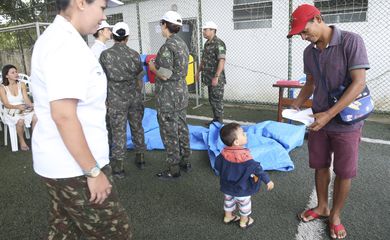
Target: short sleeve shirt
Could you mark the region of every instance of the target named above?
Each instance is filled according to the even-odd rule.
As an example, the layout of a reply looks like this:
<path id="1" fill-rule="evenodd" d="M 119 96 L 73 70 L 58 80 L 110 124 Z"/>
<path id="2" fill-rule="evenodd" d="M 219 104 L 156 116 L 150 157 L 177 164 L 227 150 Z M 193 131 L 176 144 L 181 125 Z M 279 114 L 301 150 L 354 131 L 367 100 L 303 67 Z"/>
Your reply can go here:
<path id="1" fill-rule="evenodd" d="M 107 49 L 107 46 L 102 42 L 96 39 L 94 43 L 91 48 L 92 51 L 97 59 L 99 59 L 100 56 L 103 51 Z"/>
<path id="2" fill-rule="evenodd" d="M 77 110 L 77 115 L 81 124 L 88 145 L 97 163 L 102 167 L 109 163 L 108 152 L 108 140 L 105 120 L 106 110 L 105 106 L 107 82 L 104 72 L 94 55 L 84 40 L 71 23 L 58 14 L 54 21 L 38 39 L 35 45 L 32 58 L 32 67 L 31 82 L 35 110 L 38 120 L 33 133 L 32 140 L 33 165 L 36 173 L 46 178 L 69 178 L 83 175 L 82 170 L 76 161 L 68 151 L 51 116 L 50 107 L 50 102 L 63 99 L 78 99 Z"/>
<path id="3" fill-rule="evenodd" d="M 214 76 L 217 70 L 218 64 L 220 59 L 225 59 L 226 57 L 226 46 L 224 42 L 219 38 L 215 36 L 211 39 L 206 41 L 205 45 L 204 43 L 204 48 L 202 58 L 202 62 L 203 66 L 202 71 L 203 80 L 206 85 L 211 84 L 211 80 Z M 224 84 L 226 82 L 225 73 L 223 70 L 218 78 L 223 81 Z"/>
<path id="4" fill-rule="evenodd" d="M 332 39 L 327 47 L 321 51 L 314 44 L 310 44 L 304 51 L 304 70 L 305 74 L 312 75 L 314 79 L 315 88 L 313 96 L 313 112 L 316 113 L 326 111 L 330 108 L 328 101 L 328 92 L 336 89 L 344 83 L 348 84 L 352 82 L 350 71 L 356 69 L 370 69 L 366 50 L 363 39 L 358 34 L 341 30 L 335 26 L 331 26 L 333 29 Z M 347 125 L 339 123 L 336 119 L 332 119 L 323 129 L 325 130 L 343 132 L 347 132 L 361 127 L 363 123 L 362 121 L 352 125 Z M 320 69 L 319 72 L 313 57 L 317 57 Z M 329 89 L 323 83 L 321 79 L 321 73 L 324 78 Z"/>
<path id="5" fill-rule="evenodd" d="M 107 99 L 109 107 L 120 107 L 117 105 L 130 106 L 128 105 L 136 102 L 138 105 L 142 98 L 141 89 L 139 86 L 138 82 L 143 71 L 143 66 L 138 52 L 130 48 L 125 43 L 115 43 L 112 47 L 102 52 L 100 59 L 100 62 L 106 74 L 108 82 L 108 90 Z"/>

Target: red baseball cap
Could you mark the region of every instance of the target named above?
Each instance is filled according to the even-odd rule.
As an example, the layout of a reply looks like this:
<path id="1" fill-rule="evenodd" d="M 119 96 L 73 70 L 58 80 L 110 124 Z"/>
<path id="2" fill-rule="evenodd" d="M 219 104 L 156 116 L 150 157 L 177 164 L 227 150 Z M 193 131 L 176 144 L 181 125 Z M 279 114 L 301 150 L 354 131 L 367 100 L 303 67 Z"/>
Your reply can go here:
<path id="1" fill-rule="evenodd" d="M 303 31 L 308 21 L 312 19 L 316 16 L 321 14 L 320 12 L 315 6 L 307 4 L 302 4 L 304 5 L 300 5 L 292 14 L 291 29 L 292 30 L 288 33 L 287 38 L 291 38 L 294 35 L 298 34 Z"/>

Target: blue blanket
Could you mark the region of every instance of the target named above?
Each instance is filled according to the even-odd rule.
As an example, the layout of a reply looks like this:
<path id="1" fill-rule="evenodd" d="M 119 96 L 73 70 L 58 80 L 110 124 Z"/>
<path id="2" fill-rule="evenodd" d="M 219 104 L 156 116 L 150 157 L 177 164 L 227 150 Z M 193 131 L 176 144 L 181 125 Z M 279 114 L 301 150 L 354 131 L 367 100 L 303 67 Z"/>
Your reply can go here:
<path id="1" fill-rule="evenodd" d="M 300 126 L 271 121 L 265 121 L 254 125 L 248 126 L 242 126 L 247 135 L 248 141 L 247 148 L 249 148 L 255 161 L 261 162 L 262 167 L 266 170 L 289 171 L 294 170 L 294 165 L 288 154 L 291 150 L 302 145 L 304 140 L 305 126 L 300 124 Z M 212 123 L 209 128 L 189 125 L 191 150 L 207 150 L 208 152 L 211 167 L 214 169 L 215 158 L 219 155 L 224 146 L 219 137 L 219 131 L 222 125 L 218 123 Z M 143 120 L 143 125 L 145 132 L 145 141 L 148 150 L 157 149 L 164 149 L 159 130 L 157 119 L 157 112 L 152 109 L 146 108 Z M 127 126 L 127 147 L 130 149 L 134 148 L 131 138 L 131 134 L 129 126 Z"/>

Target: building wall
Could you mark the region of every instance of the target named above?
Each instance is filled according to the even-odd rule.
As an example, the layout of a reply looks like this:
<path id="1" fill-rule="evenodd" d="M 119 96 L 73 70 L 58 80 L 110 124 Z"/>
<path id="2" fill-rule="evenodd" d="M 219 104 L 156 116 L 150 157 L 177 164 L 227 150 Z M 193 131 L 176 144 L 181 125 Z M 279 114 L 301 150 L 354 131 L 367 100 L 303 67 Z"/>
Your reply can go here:
<path id="1" fill-rule="evenodd" d="M 236 101 L 251 102 L 276 103 L 278 91 L 271 85 L 280 79 L 288 79 L 288 70 L 289 42 L 287 38 L 289 18 L 289 6 L 287 0 L 273 0 L 272 27 L 266 28 L 234 30 L 233 17 L 233 0 L 201 0 L 202 23 L 211 20 L 217 23 L 219 27 L 217 34 L 226 44 L 227 48 L 226 70 L 227 82 L 225 93 L 225 99 Z M 366 22 L 341 23 L 336 25 L 342 29 L 359 33 L 365 41 L 371 67 L 367 74 L 367 81 L 376 102 L 376 106 L 378 110 L 390 111 L 390 84 L 385 84 L 390 75 L 390 46 L 389 42 L 390 36 L 389 26 L 390 14 L 390 1 L 384 0 L 369 0 L 369 4 Z M 166 11 L 176 9 L 184 19 L 196 19 L 200 26 L 197 0 L 152 0 L 139 2 L 139 10 L 141 26 L 141 34 L 142 54 L 155 54 L 165 39 L 155 39 L 159 30 L 158 22 Z M 123 12 L 124 21 L 128 23 L 131 30 L 129 46 L 139 51 L 136 4 L 131 4 L 107 10 L 107 14 Z M 292 79 L 298 79 L 304 76 L 302 55 L 304 49 L 309 43 L 293 36 L 292 43 L 292 64 L 291 73 Z M 313 4 L 313 1 L 295 0 L 293 4 L 293 10 L 299 5 L 305 3 Z M 156 31 L 153 35 L 150 31 Z"/>

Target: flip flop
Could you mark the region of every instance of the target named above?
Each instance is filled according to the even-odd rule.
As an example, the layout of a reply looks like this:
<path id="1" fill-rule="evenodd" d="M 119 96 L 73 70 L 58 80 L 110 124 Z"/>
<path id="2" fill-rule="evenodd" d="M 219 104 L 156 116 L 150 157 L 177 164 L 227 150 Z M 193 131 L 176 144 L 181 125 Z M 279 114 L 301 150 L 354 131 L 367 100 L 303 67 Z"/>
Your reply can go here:
<path id="1" fill-rule="evenodd" d="M 232 217 L 229 221 L 225 221 L 225 217 L 224 220 L 224 224 L 229 224 L 234 223 L 240 220 L 240 217 L 235 215 L 235 216 Z"/>
<path id="2" fill-rule="evenodd" d="M 306 223 L 317 219 L 321 220 L 326 219 L 329 217 L 327 216 L 320 215 L 315 212 L 314 212 L 313 208 L 311 209 L 309 209 L 303 212 L 303 216 L 306 217 L 312 216 L 311 217 L 313 218 L 310 220 L 303 220 L 305 219 L 301 217 L 302 213 L 300 213 L 297 215 L 298 219 L 304 223 Z"/>
<path id="3" fill-rule="evenodd" d="M 341 223 L 336 225 L 331 223 L 329 223 L 329 227 L 330 229 L 329 234 L 332 239 L 342 239 L 346 238 L 347 234 L 345 228 Z M 343 231 L 345 232 L 345 234 L 344 238 L 340 238 L 338 237 L 340 232 Z M 332 236 L 332 232 L 331 234 L 332 229 L 335 236 Z"/>
<path id="4" fill-rule="evenodd" d="M 255 222 L 253 218 L 249 217 L 248 216 L 247 222 L 246 220 L 245 225 L 241 225 L 241 223 L 240 221 L 240 225 L 239 225 L 241 229 L 246 229 L 252 226 L 253 226 L 254 222 Z"/>

